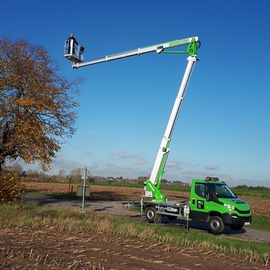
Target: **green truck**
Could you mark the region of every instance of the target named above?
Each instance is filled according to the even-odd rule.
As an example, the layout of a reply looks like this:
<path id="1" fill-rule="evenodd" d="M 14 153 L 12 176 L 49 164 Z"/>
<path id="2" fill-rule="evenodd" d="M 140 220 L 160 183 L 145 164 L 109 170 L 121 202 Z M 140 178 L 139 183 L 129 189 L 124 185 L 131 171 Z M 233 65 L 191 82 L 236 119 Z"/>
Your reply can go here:
<path id="1" fill-rule="evenodd" d="M 215 177 L 206 177 L 206 180 L 193 179 L 191 185 L 189 201 L 181 202 L 167 201 L 145 200 L 145 197 L 142 201 L 142 208 L 144 211 L 149 222 L 159 222 L 161 217 L 167 217 L 170 221 L 179 218 L 183 218 L 194 221 L 199 221 L 208 223 L 208 230 L 214 234 L 220 234 L 224 229 L 225 225 L 227 225 L 234 230 L 240 230 L 245 225 L 251 225 L 252 217 L 250 207 L 247 203 L 239 199 L 224 182 Z"/>

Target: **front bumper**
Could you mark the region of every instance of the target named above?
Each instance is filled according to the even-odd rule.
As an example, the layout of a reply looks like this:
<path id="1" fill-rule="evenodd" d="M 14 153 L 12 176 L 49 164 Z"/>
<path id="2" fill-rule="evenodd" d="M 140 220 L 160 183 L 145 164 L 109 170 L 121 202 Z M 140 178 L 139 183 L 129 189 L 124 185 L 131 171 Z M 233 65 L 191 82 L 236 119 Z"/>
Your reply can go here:
<path id="1" fill-rule="evenodd" d="M 246 217 L 241 217 L 235 214 L 227 213 L 222 215 L 222 218 L 225 225 L 237 225 L 241 226 L 246 225 L 250 225 L 252 221 L 252 217 L 251 215 Z"/>

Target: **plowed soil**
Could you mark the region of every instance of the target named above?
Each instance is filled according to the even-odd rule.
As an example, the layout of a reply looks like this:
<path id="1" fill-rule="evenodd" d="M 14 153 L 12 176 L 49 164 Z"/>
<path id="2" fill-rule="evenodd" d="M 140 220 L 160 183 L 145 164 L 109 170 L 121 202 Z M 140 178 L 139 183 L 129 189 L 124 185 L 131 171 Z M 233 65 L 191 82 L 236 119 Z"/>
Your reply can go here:
<path id="1" fill-rule="evenodd" d="M 216 253 L 192 248 L 175 248 L 168 246 L 135 239 L 125 239 L 113 236 L 80 232 L 63 232 L 52 230 L 46 228 L 39 230 L 16 228 L 18 229 L 1 228 L 0 233 L 0 269 L 10 270 L 13 269 L 28 270 L 41 269 L 72 269 L 70 270 L 89 269 L 95 270 L 116 269 L 120 270 L 133 269 L 150 269 L 154 270 L 175 269 L 191 270 L 196 269 L 228 269 L 241 270 L 245 269 L 249 270 L 254 269 L 270 269 L 258 264 L 251 263 L 241 260 L 237 257 L 231 257 Z"/>

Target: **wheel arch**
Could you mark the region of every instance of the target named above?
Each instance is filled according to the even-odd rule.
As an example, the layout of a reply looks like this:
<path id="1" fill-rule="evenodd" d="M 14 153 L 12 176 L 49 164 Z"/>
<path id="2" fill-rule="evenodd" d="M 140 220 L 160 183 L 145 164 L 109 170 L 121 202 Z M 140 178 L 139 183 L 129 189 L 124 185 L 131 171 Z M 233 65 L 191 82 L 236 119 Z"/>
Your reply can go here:
<path id="1" fill-rule="evenodd" d="M 210 217 L 215 216 L 220 216 L 218 217 L 222 218 L 223 221 L 223 218 L 220 212 L 214 211 L 212 211 L 208 213 L 208 216 L 206 221 L 208 222 L 210 218 Z"/>
<path id="2" fill-rule="evenodd" d="M 143 205 L 143 209 L 144 211 L 147 207 L 151 207 L 156 208 L 155 204 L 154 204 L 150 202 L 146 202 L 148 203 L 144 203 Z"/>

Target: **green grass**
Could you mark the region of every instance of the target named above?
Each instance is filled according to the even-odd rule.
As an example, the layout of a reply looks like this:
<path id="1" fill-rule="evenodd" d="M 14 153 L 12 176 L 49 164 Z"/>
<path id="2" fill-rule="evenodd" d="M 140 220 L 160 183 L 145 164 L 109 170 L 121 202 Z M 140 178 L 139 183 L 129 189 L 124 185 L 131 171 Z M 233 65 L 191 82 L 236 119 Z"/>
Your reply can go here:
<path id="1" fill-rule="evenodd" d="M 48 197 L 48 194 L 46 194 L 41 192 L 35 191 L 24 191 L 23 194 L 23 196 L 25 196 L 37 197 L 41 198 Z"/>
<path id="2" fill-rule="evenodd" d="M 65 192 L 57 193 L 45 193 L 34 191 L 24 191 L 23 196 L 37 197 L 42 198 L 64 199 L 69 200 L 81 200 L 81 197 L 77 197 L 76 192 L 69 192 L 63 193 Z M 84 199 L 88 200 L 95 201 L 117 201 L 126 200 L 130 199 L 122 195 L 115 192 L 112 192 L 106 191 L 104 192 L 91 192 L 90 198 L 89 196 Z"/>
<path id="3" fill-rule="evenodd" d="M 244 187 L 240 188 L 236 187 L 237 188 L 232 188 L 232 191 L 239 196 L 249 196 L 260 199 L 265 199 L 270 200 L 270 189 L 262 188 L 242 188 Z"/>
<path id="4" fill-rule="evenodd" d="M 88 232 L 101 233 L 123 237 L 135 238 L 144 241 L 152 241 L 179 247 L 192 247 L 221 253 L 239 255 L 249 261 L 259 261 L 263 264 L 267 264 L 269 260 L 269 246 L 261 243 L 256 243 L 231 239 L 222 236 L 216 236 L 209 234 L 191 231 L 187 233 L 184 229 L 178 228 L 172 228 L 160 226 L 150 226 L 149 224 L 124 217 L 110 216 L 103 215 L 95 212 L 87 212 L 84 214 L 80 214 L 79 211 L 63 209 L 46 206 L 40 206 L 23 203 L 19 203 L 12 205 L 0 205 L 0 227 L 29 227 L 35 229 L 40 228 L 40 229 L 48 227 L 63 231 L 75 230 Z"/>
<path id="5" fill-rule="evenodd" d="M 270 233 L 270 217 L 268 216 L 257 216 L 253 215 L 252 218 L 252 223 L 250 227 L 250 228 L 254 229 L 258 229 L 260 230 L 269 231 Z"/>

